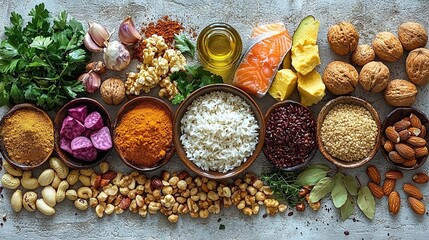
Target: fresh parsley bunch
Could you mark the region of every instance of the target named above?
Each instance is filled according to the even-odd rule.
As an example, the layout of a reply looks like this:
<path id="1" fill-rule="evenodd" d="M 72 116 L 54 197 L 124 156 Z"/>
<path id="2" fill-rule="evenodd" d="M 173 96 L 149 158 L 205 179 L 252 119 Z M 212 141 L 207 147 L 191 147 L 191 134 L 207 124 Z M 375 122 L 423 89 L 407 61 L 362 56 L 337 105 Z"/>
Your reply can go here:
<path id="1" fill-rule="evenodd" d="M 29 12 L 31 19 L 24 28 L 22 16 L 15 12 L 11 14 L 10 21 L 12 25 L 5 28 L 5 39 L 1 41 L 0 48 L 0 105 L 7 105 L 30 102 L 48 110 L 60 106 L 84 92 L 84 87 L 77 79 L 78 75 L 84 70 L 86 62 L 89 58 L 89 54 L 83 46 L 83 40 L 85 33 L 82 24 L 74 19 L 68 19 L 66 11 L 61 12 L 51 25 L 51 15 L 42 2 Z"/>

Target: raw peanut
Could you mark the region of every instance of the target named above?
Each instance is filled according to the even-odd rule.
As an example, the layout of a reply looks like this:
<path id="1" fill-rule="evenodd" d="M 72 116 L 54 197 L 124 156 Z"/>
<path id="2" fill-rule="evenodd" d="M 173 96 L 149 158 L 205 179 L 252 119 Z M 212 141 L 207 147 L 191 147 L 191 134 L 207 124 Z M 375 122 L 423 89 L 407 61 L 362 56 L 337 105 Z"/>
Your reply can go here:
<path id="1" fill-rule="evenodd" d="M 408 126 L 409 128 L 411 124 L 410 122 L 405 120 L 401 120 L 401 121 L 396 122 L 394 125 L 395 130 L 399 133 L 399 132 L 408 128 Z"/>
<path id="2" fill-rule="evenodd" d="M 409 160 L 405 160 L 402 164 L 403 166 L 408 167 L 412 167 L 417 164 L 417 160 L 415 159 L 411 159 Z"/>
<path id="3" fill-rule="evenodd" d="M 74 170 L 70 171 L 70 172 L 67 177 L 67 181 L 71 187 L 72 186 L 74 185 L 78 182 L 79 178 L 79 171 L 77 170 Z"/>
<path id="4" fill-rule="evenodd" d="M 418 173 L 413 176 L 413 181 L 416 183 L 421 183 L 419 184 L 426 183 L 429 181 L 429 177 L 426 173 L 420 172 L 422 173 Z"/>
<path id="5" fill-rule="evenodd" d="M 391 170 L 385 173 L 385 177 L 390 179 L 394 179 L 394 180 L 403 178 L 403 175 L 401 171 L 397 170 Z"/>
<path id="6" fill-rule="evenodd" d="M 398 133 L 400 137 L 401 142 L 402 141 L 405 141 L 410 138 L 411 134 L 410 133 L 406 128 L 405 130 L 403 130 Z"/>
<path id="7" fill-rule="evenodd" d="M 389 211 L 394 215 L 398 213 L 400 209 L 400 196 L 398 192 L 396 191 L 394 191 L 390 193 L 388 199 L 388 203 Z"/>
<path id="8" fill-rule="evenodd" d="M 47 204 L 48 203 L 45 203 L 43 199 L 38 199 L 36 202 L 37 209 L 42 213 L 49 216 L 55 214 L 55 209 Z"/>
<path id="9" fill-rule="evenodd" d="M 108 163 L 104 161 L 100 163 L 99 167 L 102 174 L 106 173 L 109 169 L 110 167 L 109 168 L 109 163 Z"/>
<path id="10" fill-rule="evenodd" d="M 427 137 L 426 136 L 426 129 L 425 125 L 422 125 L 421 130 L 420 128 L 421 132 L 419 136 L 423 138 Z"/>
<path id="11" fill-rule="evenodd" d="M 52 157 L 49 161 L 49 163 L 52 169 L 57 173 L 59 178 L 63 179 L 67 178 L 67 177 L 69 173 L 69 168 L 63 163 L 61 159 L 54 157 Z"/>
<path id="12" fill-rule="evenodd" d="M 410 123 L 412 127 L 415 127 L 421 129 L 422 125 L 420 120 L 416 115 L 412 114 L 410 116 Z"/>
<path id="13" fill-rule="evenodd" d="M 387 179 L 384 181 L 383 188 L 384 195 L 388 196 L 394 189 L 396 184 L 396 180 L 391 179 Z"/>
<path id="14" fill-rule="evenodd" d="M 423 199 L 423 195 L 419 189 L 415 186 L 411 184 L 407 183 L 403 185 L 403 188 L 404 192 L 410 196 L 415 198 L 419 200 Z"/>
<path id="15" fill-rule="evenodd" d="M 394 149 L 394 143 L 392 141 L 388 140 L 387 139 L 383 146 L 386 151 L 389 152 L 393 151 Z"/>
<path id="16" fill-rule="evenodd" d="M 395 151 L 391 151 L 390 153 L 389 151 L 389 158 L 392 162 L 400 164 L 404 163 L 404 162 L 406 159 L 401 156 Z"/>
<path id="17" fill-rule="evenodd" d="M 414 212 L 415 213 L 419 215 L 423 215 L 426 211 L 425 206 L 425 204 L 417 199 L 412 197 L 408 197 L 408 201 L 411 208 Z"/>
<path id="18" fill-rule="evenodd" d="M 381 176 L 379 171 L 375 166 L 371 165 L 372 166 L 368 166 L 367 170 L 367 174 L 370 180 L 376 183 L 376 184 L 380 184 L 381 182 Z"/>
<path id="19" fill-rule="evenodd" d="M 404 158 L 407 159 L 413 159 L 415 156 L 415 150 L 411 147 L 407 145 L 402 143 L 399 143 L 395 145 L 395 149 L 398 153 L 400 155 Z"/>
<path id="20" fill-rule="evenodd" d="M 10 189 L 17 189 L 20 184 L 20 179 L 18 178 L 16 178 L 11 175 L 7 173 L 6 173 L 2 176 L 2 180 L 1 182 L 3 187 Z"/>
<path id="21" fill-rule="evenodd" d="M 20 190 L 16 190 L 12 195 L 10 200 L 12 208 L 15 212 L 20 212 L 22 208 L 23 204 L 22 199 L 22 191 Z"/>
<path id="22" fill-rule="evenodd" d="M 38 179 L 38 184 L 39 182 L 40 186 L 47 186 L 51 184 L 55 176 L 55 171 L 52 169 L 45 169 L 40 175 Z"/>
<path id="23" fill-rule="evenodd" d="M 409 137 L 406 141 L 408 143 L 416 147 L 422 147 L 426 145 L 426 140 L 420 137 L 412 136 L 413 137 Z"/>
<path id="24" fill-rule="evenodd" d="M 416 158 L 422 157 L 427 155 L 428 154 L 428 150 L 426 146 L 425 147 L 421 147 L 415 148 L 415 154 Z"/>
<path id="25" fill-rule="evenodd" d="M 91 185 L 91 181 L 90 177 L 84 175 L 80 175 L 78 179 L 82 184 L 82 185 L 86 187 L 90 187 Z"/>
<path id="26" fill-rule="evenodd" d="M 418 128 L 414 127 L 410 127 L 408 130 L 412 136 L 419 136 L 421 134 L 421 130 Z"/>
<path id="27" fill-rule="evenodd" d="M 400 142 L 400 138 L 398 133 L 393 126 L 390 126 L 386 128 L 385 133 L 387 138 L 394 143 L 398 143 Z"/>
<path id="28" fill-rule="evenodd" d="M 75 207 L 80 210 L 83 211 L 89 208 L 87 207 L 89 206 L 87 200 L 78 198 L 78 200 L 77 198 L 74 202 Z"/>
<path id="29" fill-rule="evenodd" d="M 80 170 L 80 174 L 88 177 L 92 177 L 91 176 L 94 172 L 94 170 L 90 168 L 86 169 L 82 169 Z"/>
<path id="30" fill-rule="evenodd" d="M 67 199 L 72 200 L 70 201 L 75 201 L 77 198 L 78 197 L 77 194 L 76 190 L 72 189 L 68 189 L 70 190 L 67 190 L 65 194 Z"/>
<path id="31" fill-rule="evenodd" d="M 368 187 L 374 196 L 375 197 L 379 199 L 383 197 L 384 193 L 382 188 L 377 184 L 373 182 L 368 182 Z"/>

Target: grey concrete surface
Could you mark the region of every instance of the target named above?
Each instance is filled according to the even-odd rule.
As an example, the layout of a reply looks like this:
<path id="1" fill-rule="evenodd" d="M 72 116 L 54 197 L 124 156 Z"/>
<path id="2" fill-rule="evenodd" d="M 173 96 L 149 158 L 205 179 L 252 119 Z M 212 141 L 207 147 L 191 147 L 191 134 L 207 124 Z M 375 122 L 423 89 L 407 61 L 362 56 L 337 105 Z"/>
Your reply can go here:
<path id="1" fill-rule="evenodd" d="M 3 190 L 4 199 L 0 197 L 0 221 L 4 224 L 0 228 L 0 239 L 72 239 L 76 238 L 95 239 L 244 239 L 278 239 L 282 238 L 307 239 L 427 239 L 429 232 L 428 215 L 415 216 L 409 208 L 402 190 L 403 183 L 410 180 L 415 171 L 405 172 L 405 178 L 397 183 L 397 188 L 402 197 L 399 215 L 393 216 L 388 213 L 386 197 L 377 201 L 376 217 L 372 221 L 365 218 L 357 208 L 352 218 L 342 222 L 339 213 L 333 206 L 330 199 L 323 200 L 320 212 L 307 211 L 300 213 L 290 209 L 284 214 L 263 218 L 263 212 L 256 216 L 247 217 L 234 208 L 223 209 L 221 213 L 204 220 L 181 216 L 178 224 L 171 224 L 162 214 L 152 215 L 142 218 L 135 214 L 127 213 L 98 219 L 92 209 L 82 213 L 75 209 L 69 200 L 57 205 L 57 215 L 50 217 L 45 216 L 38 212 L 30 213 L 23 211 L 17 214 L 12 211 L 9 201 L 12 191 Z M 185 27 L 195 27 L 198 31 L 208 24 L 215 21 L 225 21 L 237 28 L 241 34 L 246 47 L 252 27 L 259 23 L 268 23 L 276 21 L 284 21 L 291 35 L 303 17 L 313 14 L 320 22 L 319 44 L 322 63 L 318 68 L 319 72 L 323 72 L 324 67 L 334 59 L 348 60 L 348 57 L 335 56 L 327 44 L 326 35 L 329 26 L 341 20 L 351 21 L 357 28 L 360 34 L 360 43 L 370 43 L 378 31 L 390 31 L 396 34 L 398 25 L 406 21 L 416 21 L 429 28 L 428 1 L 354 1 L 306 0 L 302 1 L 286 0 L 249 1 L 239 0 L 221 0 L 217 1 L 203 0 L 147 1 L 113 0 L 74 1 L 68 0 L 45 0 L 48 9 L 55 14 L 64 8 L 72 16 L 83 22 L 91 20 L 102 23 L 109 28 L 117 28 L 124 16 L 131 15 L 138 26 L 165 15 L 169 15 L 182 21 Z M 0 37 L 4 33 L 3 26 L 9 24 L 9 14 L 14 10 L 25 16 L 39 0 L 17 1 L 0 0 L 2 10 L 0 14 Z M 360 88 L 353 95 L 366 99 L 374 105 L 383 119 L 393 109 L 386 105 L 381 94 L 368 94 Z M 404 62 L 406 55 L 398 62 L 386 64 L 390 67 L 392 78 L 406 78 Z M 428 87 L 420 89 L 415 107 L 429 114 L 428 97 Z M 261 154 L 250 170 L 260 174 L 271 166 Z M 186 169 L 176 155 L 164 168 L 172 171 Z M 109 161 L 115 170 L 130 171 L 116 156 L 112 156 Z M 365 167 L 344 171 L 359 177 L 362 182 L 367 183 Z M 379 153 L 371 163 L 384 170 L 391 167 Z M 269 97 L 258 100 L 264 111 L 275 102 Z M 328 94 L 321 103 L 312 107 L 314 114 L 333 96 Z M 423 186 L 422 190 L 427 204 L 429 186 Z M 326 163 L 322 156 L 318 153 L 312 161 Z M 114 117 L 118 107 L 109 107 L 110 114 Z M 427 171 L 429 165 L 427 164 L 419 170 Z M 225 225 L 225 230 L 219 230 L 219 224 Z M 4 223 L 1 219 L 2 215 L 8 218 Z M 125 72 L 115 76 L 124 77 Z M 298 100 L 296 92 L 292 98 Z M 288 212 L 293 212 L 293 216 L 288 216 Z M 160 170 L 149 174 L 158 174 Z"/>

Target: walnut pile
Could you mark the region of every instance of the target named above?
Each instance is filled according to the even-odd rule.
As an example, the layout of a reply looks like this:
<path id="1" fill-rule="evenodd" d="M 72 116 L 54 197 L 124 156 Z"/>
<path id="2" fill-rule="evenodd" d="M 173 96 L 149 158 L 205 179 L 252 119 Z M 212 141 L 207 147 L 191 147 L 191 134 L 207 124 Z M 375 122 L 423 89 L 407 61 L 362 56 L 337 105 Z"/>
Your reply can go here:
<path id="1" fill-rule="evenodd" d="M 359 74 L 359 82 L 362 87 L 367 91 L 372 91 L 370 92 L 377 93 L 383 91 L 387 86 L 389 81 L 390 73 L 389 68 L 381 62 L 376 61 L 370 62 L 364 65 Z"/>
<path id="2" fill-rule="evenodd" d="M 411 51 L 408 56 L 406 60 L 406 71 L 410 81 L 417 85 L 423 86 L 427 84 L 429 81 L 429 50 L 425 48 L 418 48 L 416 49 Z"/>
<path id="3" fill-rule="evenodd" d="M 353 24 L 346 22 L 341 22 L 338 24 L 336 24 L 330 27 L 328 31 L 328 41 L 331 48 L 336 54 L 341 55 L 346 55 L 353 52 L 357 48 L 359 40 L 359 36 L 357 31 Z"/>
<path id="4" fill-rule="evenodd" d="M 358 46 L 351 56 L 351 60 L 353 64 L 358 66 L 362 66 L 374 60 L 375 58 L 375 53 L 373 49 L 370 45 L 365 45 L 359 45 Z"/>
<path id="5" fill-rule="evenodd" d="M 101 96 L 103 100 L 106 104 L 113 105 L 118 105 L 122 102 L 125 97 L 125 86 L 122 80 L 121 79 L 113 78 L 109 78 L 104 81 L 101 86 L 100 91 Z"/>
<path id="6" fill-rule="evenodd" d="M 397 37 L 393 34 L 389 32 L 381 32 L 376 35 L 376 37 L 372 43 L 375 53 L 380 59 L 385 61 L 394 62 L 399 60 L 403 54 L 403 48 L 401 43 Z"/>
<path id="7" fill-rule="evenodd" d="M 351 65 L 345 62 L 339 61 L 334 61 L 329 63 L 324 72 L 323 77 L 323 81 L 329 91 L 336 95 L 342 95 L 350 93 L 354 91 L 358 83 L 358 73 L 356 69 Z"/>
<path id="8" fill-rule="evenodd" d="M 398 79 L 390 81 L 384 93 L 384 97 L 387 103 L 393 106 L 397 107 L 406 106 L 410 106 L 415 102 L 417 93 L 418 93 L 416 86 L 412 83 L 406 80 Z"/>
<path id="9" fill-rule="evenodd" d="M 407 22 L 402 24 L 401 24 L 398 29 L 398 33 L 399 39 L 402 44 L 402 45 L 406 50 L 410 51 L 417 48 L 424 47 L 425 47 L 428 41 L 428 35 L 426 30 L 421 24 L 413 22 Z"/>

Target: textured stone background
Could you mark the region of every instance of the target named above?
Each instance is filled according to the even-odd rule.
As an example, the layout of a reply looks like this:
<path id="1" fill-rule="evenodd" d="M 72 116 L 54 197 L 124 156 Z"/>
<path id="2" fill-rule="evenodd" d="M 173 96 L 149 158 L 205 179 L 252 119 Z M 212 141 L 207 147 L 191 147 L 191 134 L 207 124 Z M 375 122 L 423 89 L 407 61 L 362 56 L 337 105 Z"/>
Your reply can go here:
<path id="1" fill-rule="evenodd" d="M 289 237 L 293 239 L 307 239 L 311 238 L 328 239 L 337 238 L 364 239 L 426 239 L 429 232 L 428 215 L 420 217 L 414 215 L 408 207 L 402 188 L 404 181 L 410 181 L 413 172 L 407 172 L 404 180 L 397 183 L 397 188 L 402 196 L 401 211 L 397 216 L 388 215 L 386 198 L 377 201 L 376 217 L 373 221 L 367 220 L 356 207 L 354 217 L 342 223 L 339 213 L 332 205 L 330 200 L 325 199 L 319 212 L 307 211 L 300 213 L 289 210 L 284 214 L 279 214 L 273 217 L 262 218 L 263 211 L 257 216 L 247 217 L 234 208 L 223 209 L 221 213 L 204 220 L 181 216 L 178 224 L 170 224 L 166 218 L 160 214 L 148 216 L 144 219 L 135 214 L 126 213 L 98 219 L 92 210 L 81 212 L 75 209 L 69 200 L 57 205 L 57 214 L 51 218 L 38 213 L 29 213 L 24 210 L 17 214 L 12 211 L 9 202 L 12 192 L 7 190 L 3 192 L 4 198 L 0 198 L 0 217 L 6 214 L 7 220 L 0 229 L 0 239 L 73 238 L 105 239 L 116 238 L 170 239 L 259 239 Z M 318 40 L 322 62 L 318 69 L 322 73 L 325 66 L 334 59 L 348 60 L 348 57 L 336 57 L 327 46 L 326 34 L 329 26 L 341 20 L 351 21 L 357 27 L 361 38 L 360 43 L 370 43 L 377 32 L 390 31 L 396 34 L 398 25 L 406 21 L 417 21 L 429 29 L 429 18 L 427 17 L 428 1 L 347 1 L 309 0 L 301 1 L 285 0 L 249 1 L 237 0 L 211 1 L 207 0 L 145 1 L 117 0 L 69 1 L 63 0 L 45 0 L 46 7 L 54 13 L 66 8 L 70 15 L 83 22 L 91 20 L 105 24 L 109 28 L 117 28 L 124 17 L 131 14 L 137 26 L 164 15 L 170 15 L 182 21 L 185 27 L 195 27 L 198 31 L 208 24 L 215 21 L 225 21 L 237 28 L 241 34 L 246 48 L 252 27 L 258 23 L 266 23 L 283 20 L 292 34 L 302 18 L 308 15 L 313 15 L 321 22 Z M 2 8 L 0 15 L 0 25 L 9 25 L 9 16 L 12 10 L 24 15 L 40 1 L 10 1 L 0 0 Z M 386 105 L 380 94 L 369 94 L 359 89 L 353 94 L 371 102 L 379 112 L 382 120 L 392 108 Z M 429 115 L 428 98 L 429 94 L 427 88 L 421 88 L 415 106 Z M 392 78 L 406 78 L 404 63 L 406 53 L 400 62 L 389 64 Z M 262 154 L 250 170 L 260 173 L 270 166 Z M 181 170 L 185 168 L 177 156 L 164 168 L 170 170 Z M 372 163 L 384 170 L 391 167 L 379 153 Z M 114 156 L 109 161 L 115 170 L 131 171 Z M 345 171 L 358 176 L 362 182 L 366 183 L 365 168 Z M 264 111 L 275 102 L 269 96 L 258 100 Z M 315 115 L 332 96 L 328 95 L 322 102 L 312 108 Z M 313 162 L 326 162 L 318 152 Z M 425 185 L 423 189 L 426 205 L 429 187 Z M 118 108 L 109 108 L 113 118 Z M 219 224 L 225 224 L 225 230 L 219 230 Z M 0 35 L 3 35 L 4 28 L 0 28 Z M 420 169 L 427 171 L 427 164 Z M 288 212 L 294 212 L 293 216 L 288 216 Z M 343 233 L 349 231 L 348 237 Z M 297 100 L 296 93 L 292 98 Z"/>

